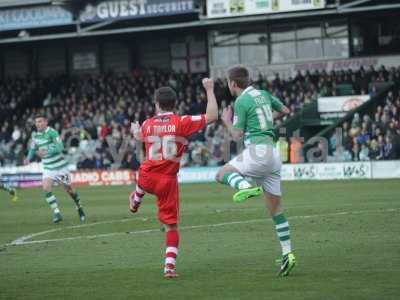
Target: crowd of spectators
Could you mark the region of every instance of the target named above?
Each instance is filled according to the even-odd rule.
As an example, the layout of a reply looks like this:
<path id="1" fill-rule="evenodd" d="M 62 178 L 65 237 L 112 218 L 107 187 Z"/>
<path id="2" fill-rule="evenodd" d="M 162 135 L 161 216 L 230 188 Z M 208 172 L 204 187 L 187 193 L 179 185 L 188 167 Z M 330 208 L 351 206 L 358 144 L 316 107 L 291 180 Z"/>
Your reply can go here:
<path id="1" fill-rule="evenodd" d="M 283 101 L 285 105 L 290 108 L 292 115 L 299 111 L 306 104 L 316 101 L 319 97 L 330 96 L 353 95 L 364 95 L 369 94 L 373 96 L 376 92 L 379 84 L 385 82 L 393 82 L 400 87 L 400 67 L 396 68 L 393 67 L 388 69 L 382 66 L 377 69 L 371 66 L 367 68 L 361 67 L 357 71 L 349 70 L 332 71 L 318 70 L 311 72 L 308 71 L 304 73 L 299 71 L 293 78 L 281 79 L 278 73 L 273 80 L 268 80 L 261 75 L 258 76 L 257 85 L 261 88 L 266 89 Z"/>
<path id="2" fill-rule="evenodd" d="M 119 167 L 126 168 L 137 168 L 139 162 L 135 153 L 138 149 L 137 143 L 130 138 L 130 123 L 136 121 L 142 122 L 154 114 L 153 94 L 155 89 L 161 86 L 168 85 L 176 89 L 178 97 L 177 110 L 179 114 L 198 114 L 205 111 L 205 94 L 201 84 L 201 79 L 206 74 L 189 74 L 169 72 L 157 70 L 136 70 L 128 74 L 111 73 L 96 75 L 84 75 L 69 77 L 62 75 L 39 79 L 8 79 L 0 83 L 0 106 L 1 110 L 0 129 L 0 165 L 21 165 L 28 148 L 28 144 L 33 127 L 33 117 L 37 112 L 45 113 L 51 126 L 61 133 L 69 160 L 82 169 Z M 392 68 L 388 70 L 382 67 L 377 70 L 371 67 L 367 70 L 361 69 L 356 72 L 350 71 L 320 71 L 301 73 L 292 78 L 282 79 L 278 74 L 271 80 L 259 75 L 254 82 L 255 87 L 266 89 L 279 98 L 291 109 L 291 117 L 306 105 L 321 96 L 331 96 L 338 95 L 340 85 L 351 86 L 350 93 L 355 94 L 376 93 L 376 87 L 372 84 L 387 81 L 400 82 L 400 68 Z M 400 100 L 390 94 L 384 107 L 379 107 L 373 120 L 364 115 L 362 121 L 356 116 L 351 124 L 344 124 L 347 155 L 353 160 L 364 160 L 365 148 L 369 150 L 368 157 L 372 159 L 386 159 L 394 155 L 395 150 L 389 150 L 391 143 L 398 133 L 399 104 Z M 225 132 L 221 124 L 217 123 L 209 126 L 202 132 L 192 137 L 187 151 L 181 164 L 198 166 L 223 164 L 228 159 L 224 155 Z M 232 101 L 225 80 L 218 79 L 216 83 L 216 94 L 221 110 Z M 374 155 L 375 143 L 380 151 L 378 155 Z"/>
<path id="3" fill-rule="evenodd" d="M 26 153 L 34 122 L 34 115 L 39 112 L 44 113 L 47 117 L 50 125 L 60 132 L 66 146 L 66 150 L 71 162 L 83 168 L 137 167 L 138 163 L 135 153 L 137 144 L 131 138 L 129 130 L 131 122 L 139 121 L 141 124 L 145 119 L 154 115 L 153 93 L 156 88 L 166 85 L 173 87 L 177 92 L 178 99 L 177 110 L 180 114 L 199 114 L 205 112 L 205 94 L 200 81 L 205 74 L 191 74 L 175 73 L 151 70 L 122 74 L 84 75 L 73 78 L 67 78 L 63 76 L 34 80 L 22 79 L 7 80 L 0 85 L 0 102 L 4 112 L 0 126 L 0 165 L 21 164 Z M 204 159 L 197 158 L 200 147 L 205 147 L 206 136 L 205 131 L 191 138 L 197 142 L 190 145 L 186 164 L 204 164 Z M 226 106 L 227 91 L 223 83 L 218 82 L 216 92 L 220 100 L 221 109 Z M 42 97 L 40 103 L 32 103 L 25 105 L 30 100 Z M 220 128 L 220 124 L 216 124 L 216 129 Z M 192 151 L 194 156 L 192 160 Z"/>
<path id="4" fill-rule="evenodd" d="M 372 116 L 365 114 L 361 117 L 357 112 L 351 121 L 343 123 L 338 133 L 341 134 L 341 141 L 342 147 L 339 152 L 335 152 L 338 148 L 337 145 L 338 141 L 336 132 L 330 139 L 330 146 L 331 146 L 336 158 L 342 161 L 356 161 L 385 160 L 400 159 L 400 95 L 399 90 L 395 90 L 396 93 L 389 91 L 382 106 L 378 105 Z"/>

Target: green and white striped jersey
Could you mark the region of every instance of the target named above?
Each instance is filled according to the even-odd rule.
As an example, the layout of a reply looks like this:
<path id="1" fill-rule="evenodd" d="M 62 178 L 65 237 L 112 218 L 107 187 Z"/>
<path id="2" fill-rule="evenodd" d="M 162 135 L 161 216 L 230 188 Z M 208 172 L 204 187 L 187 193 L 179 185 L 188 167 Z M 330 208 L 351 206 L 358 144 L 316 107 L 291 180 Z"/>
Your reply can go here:
<path id="1" fill-rule="evenodd" d="M 51 127 L 47 127 L 47 129 L 43 132 L 33 132 L 32 134 L 30 150 L 28 156 L 28 160 L 31 160 L 39 149 L 42 149 L 46 151 L 45 157 L 42 157 L 43 168 L 49 170 L 57 170 L 66 167 L 68 164 L 63 155 L 62 152 L 64 148 L 62 141 L 57 131 Z"/>
<path id="2" fill-rule="evenodd" d="M 245 145 L 254 144 L 273 144 L 275 139 L 272 110 L 281 112 L 284 106 L 281 101 L 264 90 L 259 90 L 249 85 L 236 100 L 234 104 L 234 120 L 233 124 L 234 128 L 244 130 Z"/>

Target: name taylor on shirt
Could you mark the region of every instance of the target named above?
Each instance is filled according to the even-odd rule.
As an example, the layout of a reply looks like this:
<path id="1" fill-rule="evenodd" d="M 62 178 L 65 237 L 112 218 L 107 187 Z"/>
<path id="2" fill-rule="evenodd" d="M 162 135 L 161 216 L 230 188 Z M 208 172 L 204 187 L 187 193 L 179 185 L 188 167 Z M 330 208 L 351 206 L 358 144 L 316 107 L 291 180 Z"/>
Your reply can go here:
<path id="1" fill-rule="evenodd" d="M 152 125 L 154 126 L 149 126 L 147 129 L 147 133 L 151 133 L 151 128 L 153 128 L 153 133 L 154 135 L 158 135 L 164 133 L 176 133 L 176 125 Z"/>

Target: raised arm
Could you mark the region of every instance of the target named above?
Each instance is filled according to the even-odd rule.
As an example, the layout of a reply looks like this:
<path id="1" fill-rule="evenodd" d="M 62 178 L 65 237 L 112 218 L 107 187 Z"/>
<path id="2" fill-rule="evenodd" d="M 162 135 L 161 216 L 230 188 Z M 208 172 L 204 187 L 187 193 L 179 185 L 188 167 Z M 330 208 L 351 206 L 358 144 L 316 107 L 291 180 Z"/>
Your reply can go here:
<path id="1" fill-rule="evenodd" d="M 215 122 L 218 118 L 218 107 L 216 99 L 214 92 L 214 83 L 213 79 L 209 78 L 204 78 L 202 81 L 204 87 L 206 91 L 207 99 L 206 118 L 206 122 L 209 123 Z"/>
<path id="2" fill-rule="evenodd" d="M 131 123 L 131 132 L 133 135 L 134 139 L 139 140 L 137 141 L 141 141 L 143 140 L 142 131 L 141 133 L 141 128 L 138 122 L 136 121 L 135 123 Z"/>

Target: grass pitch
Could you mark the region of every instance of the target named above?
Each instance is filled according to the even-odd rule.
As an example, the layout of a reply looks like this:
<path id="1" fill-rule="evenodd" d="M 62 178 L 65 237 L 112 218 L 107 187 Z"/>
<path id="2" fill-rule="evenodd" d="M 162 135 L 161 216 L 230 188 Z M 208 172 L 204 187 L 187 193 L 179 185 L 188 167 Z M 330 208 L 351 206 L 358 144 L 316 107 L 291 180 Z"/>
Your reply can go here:
<path id="1" fill-rule="evenodd" d="M 20 201 L 14 204 L 10 202 L 6 193 L 0 191 L 0 299 L 234 299 L 400 299 L 400 180 L 291 182 L 284 183 L 284 204 L 291 228 L 291 236 L 298 264 L 288 278 L 277 278 L 275 260 L 281 252 L 271 220 L 266 214 L 262 198 L 254 198 L 243 204 L 234 204 L 231 199 L 233 192 L 230 188 L 215 184 L 182 185 L 181 190 L 181 244 L 177 267 L 180 277 L 175 280 L 165 280 L 162 275 L 164 235 L 159 229 L 153 197 L 146 196 L 139 214 L 132 216 L 127 209 L 128 187 L 102 187 L 80 188 L 80 194 L 89 219 L 82 227 L 71 201 L 59 188 L 55 190 L 64 218 L 63 224 L 51 224 L 51 212 L 39 189 L 20 191 Z M 23 245 L 5 245 L 18 239 Z"/>

